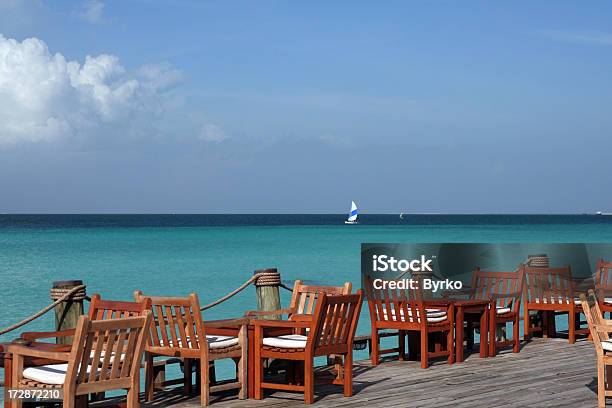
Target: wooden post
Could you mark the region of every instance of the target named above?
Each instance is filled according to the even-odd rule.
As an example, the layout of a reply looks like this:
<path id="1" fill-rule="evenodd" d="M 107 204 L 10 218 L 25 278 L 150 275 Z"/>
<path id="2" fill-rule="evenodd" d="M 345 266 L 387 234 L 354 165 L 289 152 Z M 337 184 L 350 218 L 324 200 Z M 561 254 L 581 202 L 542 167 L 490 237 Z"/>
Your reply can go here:
<path id="1" fill-rule="evenodd" d="M 78 299 L 78 296 L 76 300 L 67 300 L 60 303 L 55 307 L 55 326 L 57 331 L 75 328 L 79 318 L 84 312 L 83 299 Z M 77 286 L 83 285 L 82 280 L 71 280 L 69 281 L 57 281 L 53 282 L 52 299 L 57 300 L 60 296 L 61 290 L 69 290 Z M 56 344 L 72 344 L 72 336 L 68 337 L 56 337 Z"/>
<path id="2" fill-rule="evenodd" d="M 280 294 L 279 292 L 280 276 L 276 268 L 271 268 L 267 269 L 257 270 L 253 274 L 265 273 L 269 273 L 270 277 L 259 278 L 255 283 L 256 288 L 257 308 L 260 311 L 272 311 L 281 309 Z M 268 316 L 262 316 L 263 319 L 276 320 L 282 319 L 282 316 L 278 315 L 270 315 Z"/>

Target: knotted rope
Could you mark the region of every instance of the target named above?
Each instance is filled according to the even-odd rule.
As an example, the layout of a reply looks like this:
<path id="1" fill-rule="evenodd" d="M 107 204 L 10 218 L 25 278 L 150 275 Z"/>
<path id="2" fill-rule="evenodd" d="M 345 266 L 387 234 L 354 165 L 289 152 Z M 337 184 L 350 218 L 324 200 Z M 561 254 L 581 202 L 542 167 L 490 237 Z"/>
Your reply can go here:
<path id="1" fill-rule="evenodd" d="M 79 301 L 84 300 L 88 298 L 86 294 L 86 289 L 85 285 L 77 286 L 77 288 L 81 288 L 81 289 L 74 291 L 74 288 L 50 288 L 50 296 L 52 300 L 57 300 L 63 298 L 67 293 L 71 293 L 70 300 L 73 301 Z"/>
<path id="2" fill-rule="evenodd" d="M 51 298 L 55 300 L 55 301 L 38 312 L 30 316 L 15 324 L 1 330 L 0 331 L 0 335 L 3 335 L 14 330 L 19 328 L 43 315 L 65 300 L 82 300 L 86 298 L 86 285 L 80 285 L 69 289 L 51 289 Z M 76 297 L 72 297 L 76 294 Z"/>
<path id="3" fill-rule="evenodd" d="M 280 273 L 275 269 L 268 269 L 264 270 L 256 271 L 255 275 L 256 279 L 254 283 L 256 287 L 274 286 L 278 286 L 281 284 Z"/>

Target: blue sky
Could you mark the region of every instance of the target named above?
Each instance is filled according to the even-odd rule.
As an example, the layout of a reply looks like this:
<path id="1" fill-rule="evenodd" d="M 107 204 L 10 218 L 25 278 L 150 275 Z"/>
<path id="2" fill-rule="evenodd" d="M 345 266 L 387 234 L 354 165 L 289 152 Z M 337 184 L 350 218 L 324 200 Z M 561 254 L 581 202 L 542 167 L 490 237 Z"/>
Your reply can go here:
<path id="1" fill-rule="evenodd" d="M 357 201 L 363 212 L 587 212 L 612 209 L 611 171 L 612 129 L 612 4 L 605 2 L 504 2 L 427 2 L 151 1 L 0 1 L 0 212 L 42 212 L 335 213 L 347 211 L 351 199 Z"/>

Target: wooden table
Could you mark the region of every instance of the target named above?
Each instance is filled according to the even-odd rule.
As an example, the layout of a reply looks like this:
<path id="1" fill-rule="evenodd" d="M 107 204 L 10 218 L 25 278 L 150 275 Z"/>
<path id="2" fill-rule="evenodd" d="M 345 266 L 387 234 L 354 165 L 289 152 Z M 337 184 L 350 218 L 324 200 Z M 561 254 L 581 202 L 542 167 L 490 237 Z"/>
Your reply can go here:
<path id="1" fill-rule="evenodd" d="M 463 323 L 479 319 L 480 327 L 480 357 L 484 358 L 488 357 L 488 344 L 489 308 L 490 302 L 487 300 L 454 300 L 456 329 L 456 342 L 455 361 L 459 363 L 464 361 L 464 349 L 463 345 L 464 337 L 464 327 Z"/>
<path id="2" fill-rule="evenodd" d="M 12 354 L 8 352 L 8 346 L 12 343 L 0 343 L 0 366 L 4 368 L 4 408 L 10 408 L 11 406 L 8 396 L 8 391 L 6 391 L 12 387 Z M 40 351 L 63 352 L 70 351 L 72 345 L 66 345 L 41 342 L 33 342 L 26 346 Z M 28 367 L 39 366 L 49 364 L 62 363 L 59 361 L 33 357 L 25 357 L 24 362 L 24 367 Z"/>

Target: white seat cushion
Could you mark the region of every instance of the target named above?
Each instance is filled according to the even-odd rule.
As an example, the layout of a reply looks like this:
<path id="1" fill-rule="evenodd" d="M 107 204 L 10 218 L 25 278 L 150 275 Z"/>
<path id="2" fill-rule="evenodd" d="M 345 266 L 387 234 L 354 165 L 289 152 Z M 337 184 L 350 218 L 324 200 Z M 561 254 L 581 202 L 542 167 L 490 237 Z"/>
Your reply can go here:
<path id="1" fill-rule="evenodd" d="M 569 304 L 569 299 L 564 297 L 558 297 L 556 301 L 555 300 L 555 304 Z M 535 298 L 534 301 L 534 303 L 546 303 L 544 304 L 550 303 L 549 299 L 548 298 L 544 298 L 541 302 L 539 298 Z M 579 303 L 579 298 L 578 301 Z"/>
<path id="2" fill-rule="evenodd" d="M 23 377 L 32 380 L 42 383 L 56 385 L 63 385 L 65 380 L 68 364 L 57 364 L 26 368 L 23 372 Z"/>
<path id="3" fill-rule="evenodd" d="M 448 319 L 446 315 L 443 316 L 437 317 L 427 317 L 427 321 L 431 323 L 441 322 Z"/>
<path id="4" fill-rule="evenodd" d="M 209 335 L 205 335 L 210 349 L 224 348 L 236 345 L 239 343 L 239 339 L 236 337 L 229 336 Z"/>
<path id="5" fill-rule="evenodd" d="M 496 309 L 496 313 L 499 314 L 503 314 L 507 313 L 511 311 L 511 309 L 507 307 L 499 307 L 499 305 Z"/>
<path id="6" fill-rule="evenodd" d="M 605 340 L 603 341 L 602 342 L 602 347 L 605 351 L 609 351 L 612 352 L 612 340 Z"/>
<path id="7" fill-rule="evenodd" d="M 604 303 L 612 304 L 612 299 L 611 297 L 608 297 L 604 298 Z"/>
<path id="8" fill-rule="evenodd" d="M 434 323 L 443 321 L 447 319 L 447 314 L 445 310 L 439 309 L 427 308 L 426 310 L 428 322 Z M 387 314 L 387 310 L 383 308 L 384 319 L 389 320 L 396 321 L 396 316 L 395 309 L 391 309 L 391 319 L 388 319 Z M 402 318 L 404 316 L 404 310 L 400 308 L 399 313 Z M 412 315 L 412 309 L 408 309 L 408 316 L 411 317 Z M 405 319 L 401 319 L 402 322 Z M 418 311 L 417 316 L 418 318 Z"/>
<path id="9" fill-rule="evenodd" d="M 231 336 L 211 335 L 205 335 L 210 349 L 218 349 L 233 346 L 239 344 L 239 338 Z M 191 337 L 187 337 L 186 340 L 188 344 L 187 345 L 190 349 L 192 346 L 190 338 Z M 183 343 L 182 339 L 178 339 L 178 347 L 183 347 Z M 173 341 L 169 339 L 168 344 L 169 347 L 173 347 Z M 160 338 L 160 344 L 163 348 L 164 342 Z"/>
<path id="10" fill-rule="evenodd" d="M 273 347 L 284 348 L 305 348 L 306 346 L 307 337 L 302 335 L 293 334 L 291 335 L 284 335 L 276 337 L 267 337 L 263 338 L 263 344 L 267 346 Z"/>

